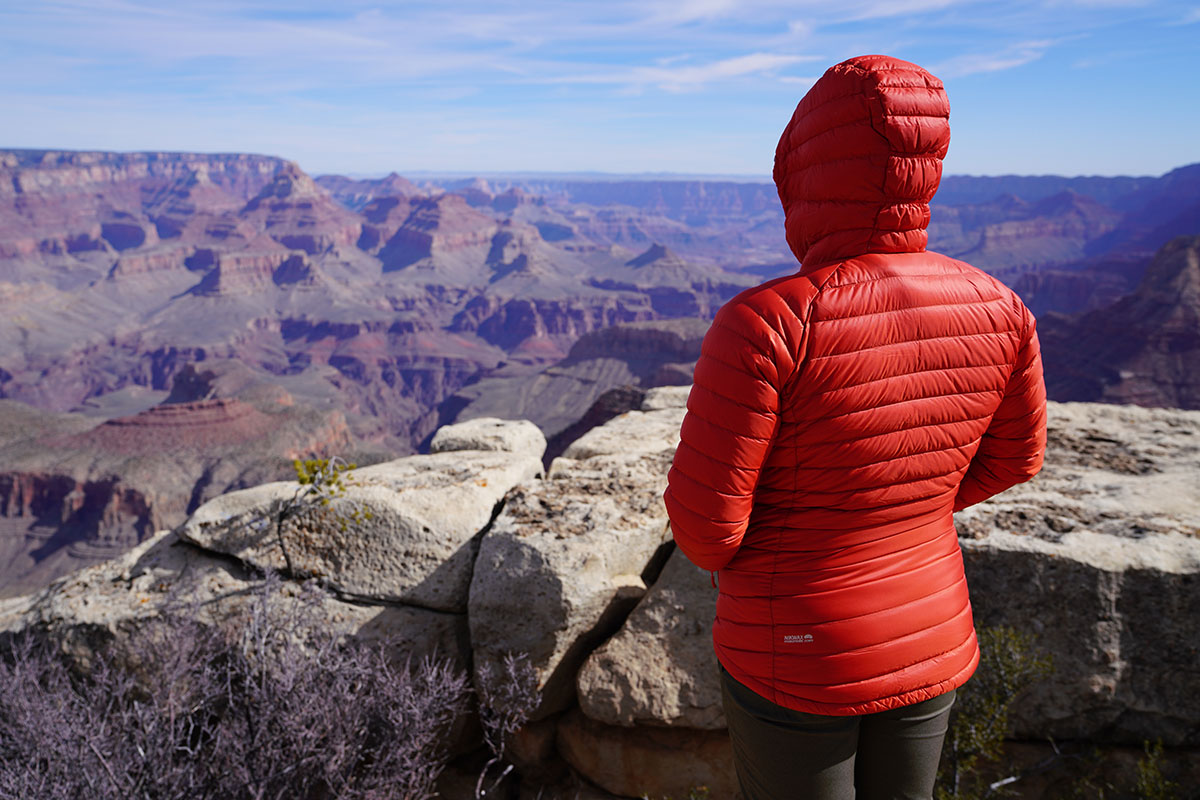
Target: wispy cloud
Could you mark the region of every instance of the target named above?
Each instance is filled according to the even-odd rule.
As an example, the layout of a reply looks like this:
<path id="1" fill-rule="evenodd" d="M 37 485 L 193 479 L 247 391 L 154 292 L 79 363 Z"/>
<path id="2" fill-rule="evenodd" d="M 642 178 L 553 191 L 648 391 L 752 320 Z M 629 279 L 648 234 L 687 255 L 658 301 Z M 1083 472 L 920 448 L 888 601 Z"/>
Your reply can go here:
<path id="1" fill-rule="evenodd" d="M 770 74 L 790 65 L 814 60 L 815 56 L 784 55 L 764 53 L 754 53 L 704 64 L 663 67 L 641 67 L 633 69 L 629 75 L 629 82 L 642 85 L 651 84 L 666 90 L 675 91 L 696 87 L 716 81 L 755 74 L 765 73 Z"/>
<path id="2" fill-rule="evenodd" d="M 668 2 L 662 2 L 652 5 L 650 15 L 646 21 L 651 24 L 680 24 L 722 17 L 738 9 L 739 5 L 738 0 L 672 0 Z"/>
<path id="3" fill-rule="evenodd" d="M 931 70 L 939 76 L 949 78 L 1007 70 L 1026 65 L 1043 57 L 1049 48 L 1055 44 L 1055 40 L 1035 40 L 1017 43 L 994 52 L 982 53 L 970 53 L 955 57 L 932 66 Z"/>
<path id="4" fill-rule="evenodd" d="M 634 66 L 629 68 L 549 77 L 545 82 L 571 84 L 611 84 L 634 88 L 654 87 L 675 92 L 698 88 L 717 81 L 759 74 L 773 74 L 781 69 L 798 63 L 816 60 L 816 56 L 754 53 L 700 64 L 672 64 L 653 66 Z"/>

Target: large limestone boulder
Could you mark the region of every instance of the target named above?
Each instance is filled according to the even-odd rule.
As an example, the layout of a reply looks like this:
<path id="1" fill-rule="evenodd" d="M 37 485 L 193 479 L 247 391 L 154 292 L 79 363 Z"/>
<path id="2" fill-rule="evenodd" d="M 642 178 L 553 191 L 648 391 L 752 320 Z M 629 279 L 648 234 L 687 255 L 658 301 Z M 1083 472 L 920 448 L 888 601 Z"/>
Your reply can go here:
<path id="1" fill-rule="evenodd" d="M 508 452 L 540 458 L 546 449 L 546 439 L 536 425 L 526 420 L 509 421 L 491 417 L 483 417 L 456 424 L 444 426 L 436 431 L 430 443 L 430 453 L 471 450 Z"/>
<path id="2" fill-rule="evenodd" d="M 539 717 L 566 708 L 574 693 L 574 677 L 584 657 L 617 627 L 645 591 L 645 581 L 655 576 L 670 537 L 662 496 L 683 413 L 679 407 L 647 412 L 631 411 L 594 430 L 553 463 L 546 480 L 524 485 L 513 492 L 480 546 L 470 590 L 469 615 L 472 647 L 476 665 L 495 664 L 508 651 L 528 654 L 544 695 Z"/>
<path id="3" fill-rule="evenodd" d="M 1012 721 L 1015 735 L 1029 738 L 1084 739 L 1132 744 L 1161 737 L 1169 746 L 1200 742 L 1200 591 L 1196 590 L 1200 564 L 1200 539 L 1177 532 L 1133 537 L 1075 530 L 1052 542 L 1021 531 L 994 530 L 980 539 L 963 540 L 964 556 L 977 625 L 1007 625 L 1036 635 L 1037 647 L 1053 656 L 1053 671 L 1047 679 L 1032 686 L 1013 710 Z"/>
<path id="4" fill-rule="evenodd" d="M 649 392 L 643 401 L 641 410 L 627 412 L 589 431 L 567 447 L 562 457 L 567 459 L 582 460 L 605 454 L 619 454 L 650 453 L 668 450 L 673 453 L 679 442 L 679 435 L 687 394 L 679 391 L 690 387 L 663 387 Z"/>
<path id="5" fill-rule="evenodd" d="M 712 628 L 717 592 L 709 572 L 692 565 L 678 549 L 667 562 L 659 578 L 616 635 L 594 652 L 586 661 L 577 678 L 580 708 L 590 719 L 616 726 L 672 726 L 708 730 L 725 729 L 718 675 L 718 665 L 712 645 Z"/>
<path id="6" fill-rule="evenodd" d="M 443 613 L 420 608 L 344 602 L 327 593 L 310 591 L 297 582 L 284 580 L 264 587 L 263 578 L 229 558 L 212 554 L 182 540 L 172 531 L 161 531 L 121 557 L 67 575 L 40 593 L 8 601 L 0 609 L 0 631 L 13 633 L 34 628 L 50 634 L 79 664 L 90 664 L 98 648 L 111 645 L 119 652 L 138 632 L 158 623 L 167 610 L 193 617 L 203 624 L 226 625 L 246 618 L 252 604 L 264 598 L 271 605 L 282 609 L 303 607 L 300 619 L 320 630 L 340 636 L 356 636 L 367 640 L 394 639 L 394 657 L 399 661 L 428 655 L 451 659 L 462 668 L 469 662 L 464 615 Z"/>
<path id="7" fill-rule="evenodd" d="M 509 489 L 541 474 L 545 439 L 529 423 L 477 420 L 441 429 L 435 439 L 441 451 L 434 454 L 411 456 L 351 471 L 344 480 L 345 491 L 326 506 L 317 507 L 285 522 L 281 533 L 270 520 L 303 488 L 296 482 L 275 482 L 220 496 L 199 507 L 179 530 L 180 537 L 208 550 L 228 554 L 256 567 L 285 571 L 289 562 L 296 573 L 319 577 L 323 584 L 345 595 L 376 601 L 399 602 L 447 612 L 464 612 L 478 535 L 488 526 Z M 451 450 L 452 445 L 487 449 Z"/>
<path id="8" fill-rule="evenodd" d="M 1013 724 L 1018 736 L 1076 738 L 1137 744 L 1160 736 L 1169 744 L 1196 743 L 1200 736 L 1200 502 L 1200 412 L 1087 404 L 1050 404 L 1050 441 L 1044 471 L 1034 480 L 957 515 L 977 625 L 1008 625 L 1037 635 L 1039 646 L 1054 657 L 1054 672 L 1014 707 Z"/>

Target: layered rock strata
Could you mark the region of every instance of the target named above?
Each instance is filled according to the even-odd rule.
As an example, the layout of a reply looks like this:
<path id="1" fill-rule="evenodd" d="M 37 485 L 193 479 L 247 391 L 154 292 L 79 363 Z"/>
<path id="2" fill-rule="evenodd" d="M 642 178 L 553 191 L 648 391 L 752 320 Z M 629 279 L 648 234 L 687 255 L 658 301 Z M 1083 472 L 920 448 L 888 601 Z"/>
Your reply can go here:
<path id="1" fill-rule="evenodd" d="M 183 371 L 176 393 L 142 411 L 100 420 L 80 414 L 51 414 L 11 400 L 0 400 L 0 430 L 0 553 L 6 568 L 0 574 L 0 597 L 27 592 L 81 566 L 118 555 L 163 528 L 178 525 L 203 502 L 234 488 L 254 485 L 291 474 L 291 459 L 345 452 L 351 439 L 343 414 L 298 406 L 284 389 L 257 384 L 253 376 L 237 370 L 223 370 L 225 381 L 211 371 Z M 217 385 L 237 388 L 236 396 L 213 396 Z"/>
<path id="2" fill-rule="evenodd" d="M 1050 315 L 1039 322 L 1039 334 L 1042 340 L 1049 396 L 1059 400 L 1108 402 L 1179 408 L 1200 408 L 1200 307 L 1200 235 L 1174 238 L 1156 254 L 1134 292 L 1105 308 L 1070 317 Z"/>

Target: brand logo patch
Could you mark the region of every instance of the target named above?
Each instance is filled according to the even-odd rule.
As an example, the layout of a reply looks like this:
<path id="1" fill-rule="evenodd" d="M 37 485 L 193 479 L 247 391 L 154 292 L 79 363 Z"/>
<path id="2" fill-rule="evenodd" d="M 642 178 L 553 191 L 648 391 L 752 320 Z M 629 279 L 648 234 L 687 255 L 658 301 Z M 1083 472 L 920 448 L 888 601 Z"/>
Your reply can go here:
<path id="1" fill-rule="evenodd" d="M 810 643 L 813 641 L 813 635 L 805 633 L 807 634 L 786 634 L 783 638 L 785 644 Z"/>

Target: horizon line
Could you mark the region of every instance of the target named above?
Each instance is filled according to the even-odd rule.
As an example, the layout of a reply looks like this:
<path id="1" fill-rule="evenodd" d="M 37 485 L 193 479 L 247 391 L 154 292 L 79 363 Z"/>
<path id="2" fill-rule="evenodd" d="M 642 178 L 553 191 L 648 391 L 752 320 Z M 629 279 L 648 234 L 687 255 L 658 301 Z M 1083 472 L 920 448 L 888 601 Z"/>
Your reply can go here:
<path id="1" fill-rule="evenodd" d="M 314 178 L 341 177 L 358 180 L 376 180 L 395 174 L 403 177 L 460 179 L 543 179 L 562 180 L 571 178 L 600 181 L 696 180 L 774 184 L 770 174 L 710 173 L 696 172 L 611 172 L 603 170 L 498 170 L 476 171 L 428 169 L 407 170 L 391 169 L 365 172 L 357 171 L 335 172 L 311 171 L 300 167 Z M 114 150 L 47 147 L 0 146 L 0 153 L 9 152 L 133 155 L 248 156 L 299 162 L 285 156 L 245 151 L 160 150 L 156 149 Z M 1004 172 L 992 174 L 974 173 L 947 173 L 941 178 L 1029 178 L 1104 179 L 1133 178 L 1138 179 L 1157 178 L 1200 162 L 1189 162 L 1172 168 L 1160 174 L 1098 173 L 1081 173 L 1077 174 Z"/>

